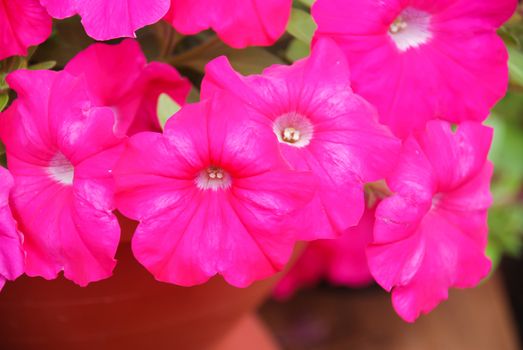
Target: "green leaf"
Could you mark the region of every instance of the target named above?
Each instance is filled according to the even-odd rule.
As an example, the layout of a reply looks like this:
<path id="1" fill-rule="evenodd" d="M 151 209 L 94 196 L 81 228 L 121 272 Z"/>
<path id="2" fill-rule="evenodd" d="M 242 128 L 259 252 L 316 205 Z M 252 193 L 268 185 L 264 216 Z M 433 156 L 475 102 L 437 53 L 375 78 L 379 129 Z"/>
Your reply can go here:
<path id="1" fill-rule="evenodd" d="M 497 244 L 491 243 L 489 243 L 486 249 L 486 254 L 490 259 L 492 263 L 492 267 L 491 272 L 492 273 L 496 270 L 501 260 L 503 254 L 503 250 L 502 247 L 498 247 Z"/>
<path id="2" fill-rule="evenodd" d="M 3 73 L 0 73 L 0 90 L 5 90 L 9 89 L 9 87 L 5 79 L 6 79 L 7 74 Z"/>
<path id="3" fill-rule="evenodd" d="M 489 223 L 489 246 L 502 252 L 513 256 L 517 256 L 521 250 L 522 244 L 523 211 L 523 207 L 520 202 L 510 205 L 494 205 L 489 211 L 488 221 Z"/>
<path id="4" fill-rule="evenodd" d="M 521 118 L 523 114 L 523 89 L 517 87 L 517 86 L 514 87 L 508 91 L 506 95 L 495 107 L 492 112 L 493 117 L 501 119 L 505 122 L 515 126 L 520 124 Z M 522 91 L 517 90 L 521 89 Z"/>
<path id="5" fill-rule="evenodd" d="M 55 67 L 57 63 L 56 61 L 47 61 L 43 62 L 40 62 L 36 64 L 32 65 L 28 67 L 31 70 L 49 70 Z"/>
<path id="6" fill-rule="evenodd" d="M 293 8 L 292 10 L 290 19 L 287 28 L 287 32 L 296 38 L 309 45 L 312 40 L 313 35 L 317 27 L 310 14 L 303 10 L 297 8 Z"/>
<path id="7" fill-rule="evenodd" d="M 228 47 L 227 45 L 215 38 L 213 38 L 194 48 L 175 57 L 171 60 L 171 64 L 178 68 L 189 68 L 198 72 L 204 72 L 205 67 L 208 62 L 217 57 L 223 55 L 227 56 L 235 70 L 245 75 L 261 73 L 265 68 L 274 64 L 284 64 L 285 62 L 277 56 L 266 50 L 258 47 L 250 47 L 245 49 L 239 50 Z"/>
<path id="8" fill-rule="evenodd" d="M 315 1 L 316 0 L 299 0 L 297 1 L 304 5 L 308 7 L 311 7 L 312 5 Z"/>
<path id="9" fill-rule="evenodd" d="M 310 53 L 310 45 L 307 44 L 302 41 L 295 39 L 293 39 L 290 43 L 287 49 L 286 54 L 286 58 L 289 60 L 293 62 L 308 56 Z"/>
<path id="10" fill-rule="evenodd" d="M 520 161 L 523 150 L 523 130 L 516 124 L 510 123 L 506 120 L 496 113 L 493 113 L 486 123 L 494 128 L 494 138 L 489 157 L 494 163 L 496 167 L 497 176 L 502 178 L 506 182 L 508 178 L 513 178 L 518 181 L 523 178 L 523 162 Z"/>
<path id="11" fill-rule="evenodd" d="M 196 103 L 200 101 L 200 93 L 197 88 L 196 89 L 193 85 L 188 96 L 186 100 L 186 103 Z"/>
<path id="12" fill-rule="evenodd" d="M 181 109 L 181 106 L 168 95 L 162 92 L 158 99 L 157 110 L 157 114 L 162 128 L 164 127 L 168 119 L 171 117 Z"/>
<path id="13" fill-rule="evenodd" d="M 284 64 L 284 61 L 277 56 L 264 49 L 253 47 L 242 50 L 236 50 L 232 51 L 227 55 L 233 67 L 239 72 L 244 75 L 258 74 L 268 67 L 275 64 Z"/>
<path id="14" fill-rule="evenodd" d="M 509 67 L 510 79 L 512 83 L 523 87 L 523 53 L 513 46 L 508 45 L 509 59 L 509 64 L 508 62 Z"/>
<path id="15" fill-rule="evenodd" d="M 7 105 L 9 101 L 9 96 L 7 92 L 5 93 L 0 94 L 0 112 L 4 110 L 4 109 Z"/>

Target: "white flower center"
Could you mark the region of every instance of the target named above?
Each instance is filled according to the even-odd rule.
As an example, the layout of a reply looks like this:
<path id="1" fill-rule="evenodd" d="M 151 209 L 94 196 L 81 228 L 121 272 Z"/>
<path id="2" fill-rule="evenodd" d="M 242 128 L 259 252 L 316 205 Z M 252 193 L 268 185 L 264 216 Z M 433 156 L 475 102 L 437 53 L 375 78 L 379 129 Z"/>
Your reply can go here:
<path id="1" fill-rule="evenodd" d="M 406 51 L 412 48 L 418 47 L 428 42 L 433 37 L 430 28 L 431 17 L 429 13 L 409 7 L 403 10 L 402 12 L 389 27 L 389 34 L 392 39 L 400 51 Z"/>
<path id="2" fill-rule="evenodd" d="M 216 191 L 222 189 L 227 189 L 232 185 L 232 180 L 230 176 L 227 172 L 222 169 L 217 167 L 212 166 L 208 168 L 201 171 L 198 175 L 195 180 L 197 187 L 202 190 L 212 190 Z"/>
<path id="3" fill-rule="evenodd" d="M 297 113 L 288 113 L 279 117 L 274 121 L 273 130 L 280 142 L 299 148 L 305 147 L 309 144 L 313 137 L 313 126 L 309 119 L 302 115 Z"/>
<path id="4" fill-rule="evenodd" d="M 47 168 L 47 172 L 53 180 L 65 185 L 72 185 L 74 177 L 74 167 L 68 159 L 60 152 L 53 157 L 49 163 Z"/>
<path id="5" fill-rule="evenodd" d="M 441 193 L 436 193 L 433 197 L 432 201 L 431 210 L 437 209 L 439 207 L 443 200 L 443 194 Z"/>

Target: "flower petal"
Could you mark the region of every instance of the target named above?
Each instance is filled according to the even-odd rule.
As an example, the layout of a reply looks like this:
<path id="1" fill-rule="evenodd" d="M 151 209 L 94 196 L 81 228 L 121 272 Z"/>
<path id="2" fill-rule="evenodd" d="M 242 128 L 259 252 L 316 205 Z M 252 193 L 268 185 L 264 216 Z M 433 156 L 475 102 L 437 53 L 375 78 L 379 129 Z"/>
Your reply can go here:
<path id="1" fill-rule="evenodd" d="M 18 231 L 16 222 L 13 217 L 9 204 L 9 195 L 14 184 L 12 177 L 5 168 L 0 167 L 0 291 L 6 280 L 13 280 L 20 276 L 24 271 L 24 264 L 25 256 L 22 247 L 22 242 L 23 238 L 20 232 Z"/>
<path id="2" fill-rule="evenodd" d="M 87 1 L 77 1 L 76 6 L 77 13 L 82 17 L 82 23 L 88 35 L 95 39 L 100 41 L 113 39 L 121 37 L 135 37 L 135 33 L 138 29 L 157 22 L 166 14 L 169 8 L 169 0 L 153 0 L 145 2 L 141 0 L 114 0 L 109 2 L 105 0 L 85 0 Z"/>
<path id="3" fill-rule="evenodd" d="M 42 5 L 46 8 L 48 12 L 53 18 L 62 19 L 73 16 L 76 12 L 75 0 L 39 0 Z"/>
<path id="4" fill-rule="evenodd" d="M 52 25 L 52 20 L 41 5 L 38 0 L 20 0 L 16 1 L 2 0 L 0 4 L 0 60 L 14 55 L 26 56 L 28 47 L 38 45 L 45 41 L 51 35 Z"/>
<path id="5" fill-rule="evenodd" d="M 183 34 L 195 34 L 209 28 L 215 30 L 220 38 L 229 45 L 236 48 L 243 48 L 247 46 L 270 46 L 284 33 L 290 14 L 291 0 L 260 0 L 246 1 L 222 0 L 218 1 L 208 0 L 172 0 L 171 8 L 165 19 Z"/>

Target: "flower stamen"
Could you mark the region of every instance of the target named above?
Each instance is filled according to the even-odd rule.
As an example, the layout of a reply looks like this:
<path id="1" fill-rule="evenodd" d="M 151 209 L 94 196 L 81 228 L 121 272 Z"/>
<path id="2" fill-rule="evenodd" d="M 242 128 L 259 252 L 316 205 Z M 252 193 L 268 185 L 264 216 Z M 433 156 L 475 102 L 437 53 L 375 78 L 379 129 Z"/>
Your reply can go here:
<path id="1" fill-rule="evenodd" d="M 197 187 L 202 190 L 212 190 L 216 191 L 220 189 L 226 189 L 230 187 L 232 182 L 230 175 L 226 171 L 221 168 L 213 166 L 211 166 L 204 170 L 199 173 L 195 180 Z"/>
<path id="2" fill-rule="evenodd" d="M 285 128 L 282 134 L 282 139 L 286 142 L 291 143 L 295 143 L 299 141 L 300 139 L 300 131 L 292 127 L 288 127 L 286 128 Z"/>
<path id="3" fill-rule="evenodd" d="M 282 115 L 275 120 L 273 126 L 273 130 L 279 141 L 298 148 L 305 147 L 309 144 L 313 137 L 313 126 L 309 119 L 302 115 L 294 112 Z"/>
<path id="4" fill-rule="evenodd" d="M 74 167 L 68 159 L 60 151 L 51 159 L 46 170 L 50 177 L 55 181 L 61 184 L 66 185 L 72 185 L 74 177 Z"/>
<path id="5" fill-rule="evenodd" d="M 407 22 L 400 16 L 390 25 L 389 32 L 392 34 L 396 34 L 407 28 L 408 26 Z"/>
<path id="6" fill-rule="evenodd" d="M 389 27 L 388 33 L 400 51 L 406 51 L 412 48 L 416 48 L 428 42 L 432 38 L 431 25 L 431 16 L 429 13 L 413 8 L 408 7 L 402 11 Z"/>

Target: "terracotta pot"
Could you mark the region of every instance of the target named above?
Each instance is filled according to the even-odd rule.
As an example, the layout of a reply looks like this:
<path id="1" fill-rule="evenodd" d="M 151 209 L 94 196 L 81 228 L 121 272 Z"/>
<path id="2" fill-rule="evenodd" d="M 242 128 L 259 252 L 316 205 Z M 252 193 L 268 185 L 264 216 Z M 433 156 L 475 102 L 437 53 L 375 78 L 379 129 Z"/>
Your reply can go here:
<path id="1" fill-rule="evenodd" d="M 0 349 L 53 349 L 95 349 L 99 350 L 138 349 L 205 349 L 219 343 L 236 324 L 254 310 L 267 297 L 278 277 L 258 282 L 245 289 L 231 287 L 218 277 L 201 286 L 186 288 L 157 282 L 132 256 L 129 243 L 123 243 L 117 255 L 118 263 L 113 277 L 82 288 L 62 278 L 52 281 L 23 277 L 12 283 L 8 283 L 0 295 Z"/>

